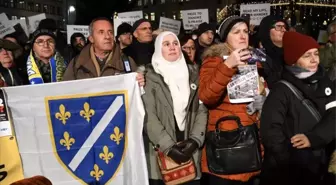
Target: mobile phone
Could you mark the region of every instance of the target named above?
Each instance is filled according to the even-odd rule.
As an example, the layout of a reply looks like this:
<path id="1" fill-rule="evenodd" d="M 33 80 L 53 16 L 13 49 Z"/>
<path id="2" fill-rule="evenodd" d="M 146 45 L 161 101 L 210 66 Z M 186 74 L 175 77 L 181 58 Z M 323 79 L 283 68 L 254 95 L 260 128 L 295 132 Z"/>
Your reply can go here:
<path id="1" fill-rule="evenodd" d="M 249 26 L 250 24 L 250 14 L 242 14 L 241 17 L 245 19 L 247 22 Z"/>

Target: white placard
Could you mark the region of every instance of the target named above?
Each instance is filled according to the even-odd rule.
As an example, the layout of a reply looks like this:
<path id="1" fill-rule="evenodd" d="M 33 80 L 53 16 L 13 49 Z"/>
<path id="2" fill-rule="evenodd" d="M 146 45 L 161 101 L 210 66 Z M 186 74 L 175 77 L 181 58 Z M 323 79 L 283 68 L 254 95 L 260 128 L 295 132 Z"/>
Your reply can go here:
<path id="1" fill-rule="evenodd" d="M 245 14 L 249 14 L 250 16 L 250 24 L 255 25 L 260 25 L 261 20 L 265 17 L 269 15 L 270 15 L 270 4 L 266 4 L 268 3 L 264 4 L 241 4 L 240 7 L 240 15 Z"/>
<path id="2" fill-rule="evenodd" d="M 196 10 L 186 10 L 182 11 L 182 16 L 184 29 L 186 30 L 190 30 L 197 29 L 200 24 L 204 22 L 209 23 L 209 16 L 208 9 L 198 9 Z"/>
<path id="3" fill-rule="evenodd" d="M 39 24 L 41 20 L 46 19 L 46 17 L 45 13 L 41 13 L 43 14 L 40 14 L 33 16 L 28 17 L 29 28 L 29 32 L 32 33 L 37 29 Z"/>
<path id="4" fill-rule="evenodd" d="M 121 19 L 133 19 L 138 20 L 143 18 L 143 11 L 131 11 L 133 12 L 128 12 L 118 13 L 118 18 Z"/>
<path id="5" fill-rule="evenodd" d="M 71 44 L 70 41 L 72 34 L 79 32 L 77 33 L 81 33 L 85 36 L 86 40 L 89 36 L 89 26 L 83 25 L 67 25 L 67 43 L 70 44 Z"/>
<path id="6" fill-rule="evenodd" d="M 133 25 L 138 19 L 126 18 L 121 18 L 123 19 L 118 18 L 116 19 L 114 19 L 114 34 L 116 37 L 117 33 L 117 29 L 119 26 L 120 25 L 123 23 L 127 23 L 131 25 L 132 27 Z"/>
<path id="7" fill-rule="evenodd" d="M 321 30 L 319 31 L 318 40 L 317 39 L 318 43 L 320 43 L 324 44 L 328 42 L 329 38 L 328 39 L 328 34 L 326 30 Z"/>
<path id="8" fill-rule="evenodd" d="M 177 35 L 179 35 L 180 30 L 181 26 L 181 21 L 178 21 L 176 20 L 163 17 L 160 17 L 160 21 L 159 28 L 160 28 L 166 31 L 170 31 L 176 34 Z"/>
<path id="9" fill-rule="evenodd" d="M 20 24 L 22 28 L 27 36 L 28 38 L 29 36 L 29 32 L 28 27 L 25 20 L 24 19 L 20 19 L 18 20 L 13 20 L 9 21 L 9 25 L 14 26 L 17 24 Z"/>
<path id="10" fill-rule="evenodd" d="M 7 15 L 5 13 L 1 13 L 0 16 L 0 38 L 3 38 L 5 35 L 15 32 L 15 30 L 9 23 L 9 21 Z"/>

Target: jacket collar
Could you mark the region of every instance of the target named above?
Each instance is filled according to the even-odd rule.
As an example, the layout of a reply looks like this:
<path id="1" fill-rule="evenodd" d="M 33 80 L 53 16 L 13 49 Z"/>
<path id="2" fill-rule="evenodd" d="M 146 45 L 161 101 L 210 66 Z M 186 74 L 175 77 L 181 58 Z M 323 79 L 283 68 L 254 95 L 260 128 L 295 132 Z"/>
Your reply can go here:
<path id="1" fill-rule="evenodd" d="M 122 63 L 118 62 L 121 60 L 121 50 L 118 44 L 115 43 L 115 45 L 113 49 L 109 55 L 105 65 L 103 69 L 101 71 L 93 50 L 93 45 L 89 44 L 85 47 L 83 49 L 80 54 L 76 60 L 76 62 L 75 67 L 78 68 L 83 67 L 87 69 L 93 74 L 96 76 L 101 76 L 101 73 L 107 68 L 113 68 L 123 72 L 124 69 Z"/>
<path id="2" fill-rule="evenodd" d="M 146 77 L 155 83 L 159 84 L 161 87 L 170 106 L 173 110 L 173 102 L 169 88 L 165 83 L 163 77 L 155 72 L 151 63 L 146 66 L 147 68 L 147 70 Z M 189 109 L 191 104 L 194 97 L 197 93 L 199 84 L 198 77 L 199 79 L 199 73 L 198 75 L 199 70 L 197 65 L 189 65 L 188 63 L 189 79 L 189 84 L 190 92 L 189 101 L 187 107 L 187 112 Z"/>

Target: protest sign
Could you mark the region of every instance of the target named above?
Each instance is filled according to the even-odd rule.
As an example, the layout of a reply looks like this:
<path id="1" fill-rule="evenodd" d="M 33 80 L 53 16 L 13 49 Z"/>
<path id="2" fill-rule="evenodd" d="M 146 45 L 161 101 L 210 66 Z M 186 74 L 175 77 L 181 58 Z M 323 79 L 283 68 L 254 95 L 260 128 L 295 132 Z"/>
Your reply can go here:
<path id="1" fill-rule="evenodd" d="M 127 23 L 131 25 L 131 26 L 138 20 L 143 18 L 143 11 L 131 11 L 133 12 L 128 12 L 118 13 L 118 18 L 115 18 L 113 24 L 114 22 L 114 34 L 116 37 L 117 33 L 117 29 L 121 23 Z"/>
<path id="2" fill-rule="evenodd" d="M 5 13 L 1 13 L 0 16 L 0 38 L 3 38 L 5 35 L 15 32 L 15 30 L 12 25 L 9 24 L 9 21 L 7 15 Z"/>
<path id="3" fill-rule="evenodd" d="M 326 30 L 321 30 L 319 31 L 318 40 L 317 39 L 318 43 L 320 43 L 324 44 L 328 42 L 328 34 Z"/>
<path id="4" fill-rule="evenodd" d="M 29 32 L 28 27 L 25 20 L 21 19 L 17 19 L 19 20 L 13 20 L 9 21 L 9 25 L 13 26 L 17 24 L 20 24 L 25 33 L 27 37 L 29 36 Z"/>
<path id="5" fill-rule="evenodd" d="M 267 16 L 270 15 L 270 4 L 241 4 L 240 7 L 240 15 L 247 14 L 251 15 L 250 16 L 250 24 L 255 25 L 259 25 L 262 19 Z"/>
<path id="6" fill-rule="evenodd" d="M 85 36 L 86 40 L 89 36 L 89 26 L 83 25 L 67 25 L 67 43 L 70 44 L 72 43 L 70 43 L 70 39 L 72 35 L 72 34 L 77 33 L 81 33 Z"/>
<path id="7" fill-rule="evenodd" d="M 203 23 L 204 22 L 209 22 L 209 18 L 208 9 L 199 9 L 197 10 L 186 10 L 182 11 L 182 16 L 184 29 L 187 30 L 197 29 L 199 24 Z"/>
<path id="8" fill-rule="evenodd" d="M 39 24 L 41 20 L 46 19 L 46 17 L 45 13 L 41 13 L 43 14 L 40 14 L 33 16 L 28 17 L 29 26 L 28 26 L 29 28 L 29 32 L 32 33 L 37 29 Z"/>
<path id="9" fill-rule="evenodd" d="M 133 12 L 128 12 L 118 13 L 118 18 L 121 19 L 133 19 L 138 20 L 143 18 L 143 11 L 131 11 Z"/>
<path id="10" fill-rule="evenodd" d="M 181 22 L 176 20 L 163 17 L 160 17 L 160 21 L 159 28 L 160 28 L 166 31 L 170 31 L 176 34 L 177 35 L 179 35 L 180 30 L 181 26 Z"/>

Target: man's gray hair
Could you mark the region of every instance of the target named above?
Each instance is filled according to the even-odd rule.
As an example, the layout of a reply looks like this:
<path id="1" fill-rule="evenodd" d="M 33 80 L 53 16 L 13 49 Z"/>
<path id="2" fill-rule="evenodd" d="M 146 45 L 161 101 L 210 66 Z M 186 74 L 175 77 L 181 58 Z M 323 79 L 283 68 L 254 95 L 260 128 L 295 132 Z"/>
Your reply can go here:
<path id="1" fill-rule="evenodd" d="M 330 35 L 336 32 L 336 20 L 334 20 L 328 25 L 327 30 L 328 35 Z"/>
<path id="2" fill-rule="evenodd" d="M 98 17 L 100 18 L 96 18 L 92 20 L 89 26 L 89 35 L 92 36 L 93 32 L 93 27 L 94 23 L 98 21 L 103 21 L 101 20 L 106 21 L 107 21 L 113 26 L 112 22 L 110 21 L 111 20 L 105 17 Z"/>

